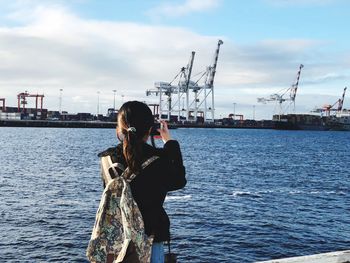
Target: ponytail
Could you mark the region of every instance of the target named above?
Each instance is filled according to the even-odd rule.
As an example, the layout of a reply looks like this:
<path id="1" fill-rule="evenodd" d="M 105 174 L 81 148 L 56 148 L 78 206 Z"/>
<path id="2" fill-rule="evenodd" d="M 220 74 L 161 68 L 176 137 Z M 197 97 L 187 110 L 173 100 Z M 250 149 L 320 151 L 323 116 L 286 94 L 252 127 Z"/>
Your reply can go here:
<path id="1" fill-rule="evenodd" d="M 147 136 L 151 127 L 153 126 L 154 120 L 152 113 L 149 107 L 144 103 L 136 101 L 130 101 L 125 103 L 124 103 L 118 112 L 118 120 L 117 135 L 119 139 L 123 141 L 123 154 L 129 169 L 129 175 L 133 173 L 138 173 L 141 169 L 143 158 L 143 154 L 142 150 L 145 136 Z M 123 136 L 120 138 L 119 134 Z"/>
<path id="2" fill-rule="evenodd" d="M 136 132 L 131 131 L 127 131 L 127 135 L 124 137 L 123 144 L 123 153 L 128 166 L 131 173 L 138 173 L 141 169 L 141 165 L 142 159 L 141 161 L 142 149 L 142 141 L 138 141 L 138 139 L 136 135 Z"/>

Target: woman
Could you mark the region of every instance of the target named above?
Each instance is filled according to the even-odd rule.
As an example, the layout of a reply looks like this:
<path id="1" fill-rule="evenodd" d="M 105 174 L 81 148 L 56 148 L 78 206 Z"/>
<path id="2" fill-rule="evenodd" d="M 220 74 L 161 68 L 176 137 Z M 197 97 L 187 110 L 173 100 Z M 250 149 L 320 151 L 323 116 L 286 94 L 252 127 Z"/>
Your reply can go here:
<path id="1" fill-rule="evenodd" d="M 130 174 L 133 173 L 137 174 L 136 178 L 132 180 L 130 184 L 133 197 L 139 208 L 143 218 L 145 229 L 147 235 L 154 235 L 154 242 L 152 248 L 151 263 L 164 263 L 164 254 L 163 241 L 170 241 L 170 224 L 168 216 L 164 210 L 163 205 L 167 192 L 183 188 L 186 184 L 185 171 L 178 142 L 171 138 L 166 122 L 162 121 L 161 129 L 158 129 L 164 143 L 164 148 L 158 149 L 153 147 L 147 143 L 154 123 L 154 119 L 151 110 L 146 104 L 136 101 L 130 101 L 123 104 L 118 113 L 118 117 L 117 136 L 121 142 L 117 147 L 111 148 L 99 155 L 102 156 L 110 155 L 113 162 L 118 162 L 129 168 Z M 144 169 L 141 169 L 141 164 L 152 156 L 159 156 L 159 158 Z"/>

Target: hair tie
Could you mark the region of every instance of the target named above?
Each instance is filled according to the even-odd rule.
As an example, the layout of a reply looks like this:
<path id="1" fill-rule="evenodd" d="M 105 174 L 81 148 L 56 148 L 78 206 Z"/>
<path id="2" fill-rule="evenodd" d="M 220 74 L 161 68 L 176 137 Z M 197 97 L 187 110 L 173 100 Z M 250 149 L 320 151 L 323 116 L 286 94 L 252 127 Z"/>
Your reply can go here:
<path id="1" fill-rule="evenodd" d="M 136 128 L 134 127 L 129 127 L 127 130 L 127 132 L 131 132 L 136 133 Z"/>

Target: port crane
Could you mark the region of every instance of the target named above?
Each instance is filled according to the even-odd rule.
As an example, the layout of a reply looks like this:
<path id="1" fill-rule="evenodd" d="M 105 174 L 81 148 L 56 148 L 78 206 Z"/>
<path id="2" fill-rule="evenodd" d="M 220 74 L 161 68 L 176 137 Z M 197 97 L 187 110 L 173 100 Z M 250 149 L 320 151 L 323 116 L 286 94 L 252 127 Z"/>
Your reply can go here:
<path id="1" fill-rule="evenodd" d="M 182 67 L 180 71 L 171 82 L 155 82 L 155 88 L 146 91 L 146 96 L 154 95 L 159 96 L 159 117 L 166 115 L 169 121 L 172 113 L 176 113 L 178 121 L 180 121 L 180 115 L 185 115 L 186 121 L 193 121 L 197 122 L 198 114 L 203 116 L 204 121 L 208 121 L 208 112 L 211 112 L 211 120 L 214 121 L 214 81 L 219 53 L 220 47 L 223 43 L 223 41 L 219 39 L 214 55 L 213 63 L 207 67 L 205 71 L 196 75 L 200 75 L 199 79 L 196 81 L 191 80 L 192 70 L 194 61 L 195 53 L 193 50 L 189 61 L 186 67 Z M 208 101 L 210 96 L 211 94 L 211 101 Z M 203 85 L 199 83 L 204 82 Z M 181 105 L 181 99 L 182 101 L 182 108 Z"/>
<path id="2" fill-rule="evenodd" d="M 181 99 L 186 97 L 186 105 L 188 105 L 189 95 L 189 90 L 190 80 L 195 54 L 193 50 L 189 61 L 186 67 L 182 67 L 178 73 L 171 82 L 155 82 L 155 88 L 146 91 L 146 96 L 154 95 L 159 96 L 159 103 L 157 109 L 158 109 L 159 117 L 161 120 L 163 115 L 167 115 L 167 120 L 169 120 L 173 112 L 176 111 L 179 121 L 181 112 L 185 111 L 184 106 L 181 110 Z M 176 93 L 177 97 L 175 102 L 173 98 Z M 188 117 L 188 109 L 186 114 Z M 163 101 L 163 96 L 165 98 Z M 177 107 L 177 110 L 174 108 Z"/>
<path id="3" fill-rule="evenodd" d="M 211 112 L 211 117 L 210 122 L 214 122 L 215 116 L 215 111 L 214 102 L 215 104 L 214 95 L 214 82 L 220 49 L 220 47 L 223 43 L 223 40 L 218 40 L 217 46 L 214 54 L 213 63 L 207 67 L 205 71 L 195 83 L 197 85 L 192 88 L 194 95 L 194 99 L 189 106 L 191 111 L 194 112 L 194 121 L 197 121 L 197 117 L 198 113 L 202 113 L 204 122 L 209 121 L 208 116 L 208 112 Z M 203 85 L 198 85 L 201 80 L 205 80 Z M 211 94 L 211 101 L 208 101 L 208 98 Z M 194 107 L 192 110 L 191 107 L 194 103 Z"/>
<path id="4" fill-rule="evenodd" d="M 323 106 L 322 111 L 323 113 L 323 110 L 326 114 L 326 116 L 330 116 L 330 112 L 333 111 L 337 111 L 337 113 L 341 113 L 342 112 L 344 100 L 347 88 L 346 86 L 343 91 L 342 97 L 339 99 L 333 104 L 332 105 L 328 104 Z M 337 110 L 333 109 L 333 107 L 338 104 Z"/>
<path id="5" fill-rule="evenodd" d="M 26 91 L 21 93 L 20 92 L 17 96 L 18 102 L 18 112 L 21 112 L 21 104 L 22 106 L 22 112 L 25 113 L 25 107 L 27 103 L 28 103 L 26 98 L 30 97 L 34 97 L 36 98 L 36 102 L 35 107 L 37 113 L 38 111 L 38 101 L 40 98 L 40 112 L 42 112 L 43 105 L 43 101 L 44 95 L 34 94 L 30 94 Z"/>
<path id="6" fill-rule="evenodd" d="M 296 80 L 288 89 L 281 90 L 280 92 L 273 94 L 268 97 L 266 97 L 258 98 L 257 101 L 265 104 L 269 102 L 277 102 L 279 106 L 279 116 L 283 114 L 283 111 L 282 106 L 283 102 L 290 101 L 293 105 L 293 111 L 295 111 L 295 100 L 299 84 L 300 77 L 301 73 L 301 71 L 304 66 L 303 64 L 299 64 L 299 69 L 297 73 Z M 289 92 L 289 97 L 285 97 L 287 93 L 288 94 Z"/>
<path id="7" fill-rule="evenodd" d="M 0 98 L 0 101 L 2 101 L 2 111 L 5 112 L 6 111 L 5 98 Z"/>
<path id="8" fill-rule="evenodd" d="M 337 109 L 339 113 L 341 113 L 343 108 L 344 98 L 345 100 L 345 95 L 347 88 L 346 86 L 343 91 L 342 97 L 341 100 L 340 100 L 338 105 L 338 109 Z"/>

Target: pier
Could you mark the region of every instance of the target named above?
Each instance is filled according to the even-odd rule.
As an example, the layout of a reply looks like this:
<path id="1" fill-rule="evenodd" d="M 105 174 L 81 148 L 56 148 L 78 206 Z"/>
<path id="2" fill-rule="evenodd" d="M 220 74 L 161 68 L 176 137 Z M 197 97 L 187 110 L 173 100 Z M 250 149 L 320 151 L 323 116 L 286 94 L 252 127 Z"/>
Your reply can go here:
<path id="1" fill-rule="evenodd" d="M 340 251 L 327 253 L 311 255 L 308 256 L 294 257 L 282 259 L 255 262 L 258 263 L 350 263 L 350 250 L 345 250 L 347 251 Z"/>
<path id="2" fill-rule="evenodd" d="M 117 126 L 117 122 L 95 121 L 65 121 L 55 120 L 57 121 L 49 120 L 0 120 L 0 127 L 30 127 L 53 128 L 114 128 Z M 258 121 L 256 122 L 249 122 L 233 124 L 211 123 L 170 123 L 169 126 L 170 129 L 183 128 L 230 128 L 261 129 L 272 129 L 275 127 L 271 121 L 262 122 L 264 121 Z"/>
<path id="3" fill-rule="evenodd" d="M 0 120 L 0 127 L 30 127 L 53 128 L 115 128 L 117 123 L 113 122 L 91 121 L 59 121 L 39 120 Z"/>

